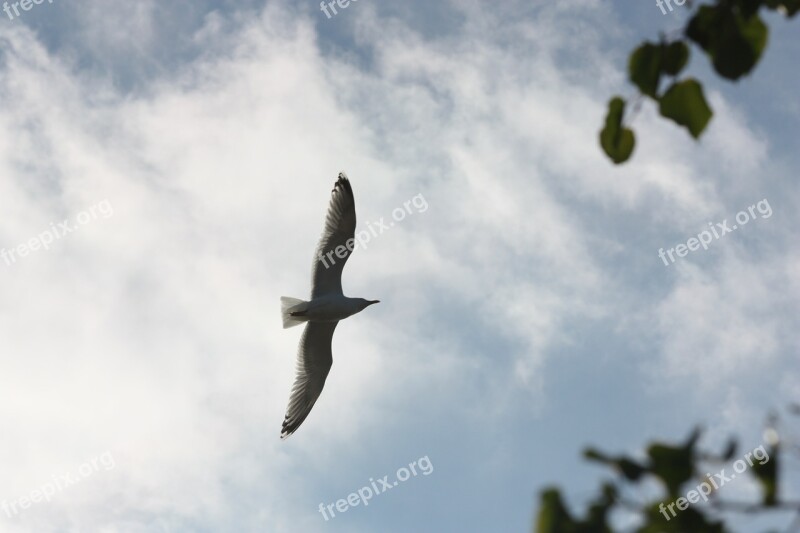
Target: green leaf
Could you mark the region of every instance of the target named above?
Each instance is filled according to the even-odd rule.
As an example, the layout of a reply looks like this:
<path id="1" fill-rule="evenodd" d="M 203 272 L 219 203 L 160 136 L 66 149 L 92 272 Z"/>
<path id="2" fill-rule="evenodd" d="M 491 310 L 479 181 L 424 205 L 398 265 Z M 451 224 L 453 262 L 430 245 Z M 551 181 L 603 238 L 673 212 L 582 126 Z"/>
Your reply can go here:
<path id="1" fill-rule="evenodd" d="M 687 37 L 695 42 L 704 50 L 709 54 L 712 44 L 712 39 L 715 30 L 715 26 L 718 26 L 717 18 L 719 18 L 719 13 L 717 9 L 710 6 L 705 5 L 699 7 L 696 13 L 689 22 L 686 29 L 686 33 Z"/>
<path id="2" fill-rule="evenodd" d="M 616 462 L 617 469 L 628 479 L 632 481 L 637 481 L 643 474 L 647 472 L 646 468 L 633 461 L 623 457 Z"/>
<path id="3" fill-rule="evenodd" d="M 778 467 L 778 450 L 777 446 L 771 446 L 767 455 L 769 459 L 762 464 L 759 462 L 755 462 L 752 467 L 752 471 L 758 479 L 762 486 L 764 496 L 763 500 L 764 506 L 773 506 L 777 503 L 778 482 L 777 477 Z"/>
<path id="4" fill-rule="evenodd" d="M 612 485 L 607 483 L 602 486 L 600 495 L 591 503 L 585 519 L 578 523 L 578 530 L 581 531 L 596 533 L 613 533 L 607 523 L 609 512 L 612 508 L 617 498 L 617 493 L 616 488 Z"/>
<path id="5" fill-rule="evenodd" d="M 647 449 L 651 460 L 650 471 L 662 480 L 671 496 L 677 496 L 681 486 L 694 475 L 694 451 L 692 445 L 677 447 L 673 447 L 662 444 L 653 444 Z"/>
<path id="6" fill-rule="evenodd" d="M 686 36 L 697 43 L 711 57 L 713 66 L 719 75 L 731 80 L 736 80 L 751 71 L 759 61 L 768 39 L 768 29 L 758 15 L 745 16 L 744 9 L 735 9 L 732 3 L 721 3 L 713 7 L 701 6 L 686 28 Z"/>
<path id="7" fill-rule="evenodd" d="M 563 503 L 557 489 L 545 489 L 541 495 L 541 503 L 536 524 L 535 533 L 562 533 L 566 531 L 574 530 L 575 525 Z"/>
<path id="8" fill-rule="evenodd" d="M 746 20 L 737 17 L 737 27 L 740 33 L 731 36 L 726 53 L 721 53 L 717 63 L 725 66 L 732 79 L 736 79 L 740 76 L 749 73 L 758 62 L 767 44 L 769 32 L 768 28 L 759 16 L 754 16 Z M 717 68 L 718 72 L 723 73 Z"/>
<path id="9" fill-rule="evenodd" d="M 722 523 L 709 518 L 691 506 L 683 510 L 678 509 L 673 501 L 657 502 L 645 510 L 645 522 L 640 528 L 636 529 L 636 533 L 726 533 L 727 531 Z M 672 511 L 668 506 L 672 503 Z"/>
<path id="10" fill-rule="evenodd" d="M 786 16 L 790 18 L 800 11 L 800 0 L 766 0 L 765 4 L 768 8 L 781 11 L 786 14 Z"/>
<path id="11" fill-rule="evenodd" d="M 734 0 L 740 12 L 744 18 L 749 18 L 756 14 L 760 8 L 764 0 Z"/>
<path id="12" fill-rule="evenodd" d="M 628 128 L 623 127 L 622 120 L 624 114 L 625 102 L 619 97 L 615 97 L 609 103 L 609 110 L 606 119 L 604 128 L 600 131 L 600 145 L 608 156 L 616 165 L 628 160 L 633 151 L 635 142 L 633 131 Z"/>
<path id="13" fill-rule="evenodd" d="M 593 448 L 589 448 L 584 451 L 583 455 L 586 459 L 595 461 L 603 463 L 608 463 L 612 461 L 609 457 L 597 450 Z"/>
<path id="14" fill-rule="evenodd" d="M 672 85 L 660 99 L 660 111 L 661 115 L 672 120 L 678 124 L 686 127 L 694 138 L 698 138 L 708 124 L 713 113 L 707 103 L 703 94 L 702 86 L 695 79 L 688 79 Z"/>
<path id="15" fill-rule="evenodd" d="M 689 57 L 689 48 L 683 41 L 677 41 L 668 45 L 664 45 L 662 51 L 662 63 L 661 68 L 664 73 L 674 76 L 678 74 L 687 64 Z"/>
<path id="16" fill-rule="evenodd" d="M 630 81 L 636 85 L 643 94 L 656 98 L 661 72 L 662 50 L 661 46 L 650 43 L 645 43 L 635 50 L 631 55 L 629 61 L 629 75 Z"/>
<path id="17" fill-rule="evenodd" d="M 587 459 L 599 462 L 608 465 L 612 467 L 630 481 L 637 481 L 641 476 L 647 472 L 647 469 L 643 466 L 628 458 L 624 457 L 612 458 L 594 449 L 588 449 L 583 453 Z"/>

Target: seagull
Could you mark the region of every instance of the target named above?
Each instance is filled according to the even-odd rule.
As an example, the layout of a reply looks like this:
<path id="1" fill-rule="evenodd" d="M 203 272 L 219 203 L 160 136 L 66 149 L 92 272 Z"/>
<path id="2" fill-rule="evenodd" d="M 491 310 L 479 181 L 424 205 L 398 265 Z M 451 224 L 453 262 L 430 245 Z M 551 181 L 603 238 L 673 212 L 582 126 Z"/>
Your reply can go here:
<path id="1" fill-rule="evenodd" d="M 288 297 L 281 297 L 281 309 L 284 329 L 306 323 L 305 329 L 300 340 L 297 356 L 296 375 L 282 427 L 280 438 L 284 440 L 296 431 L 306 418 L 320 395 L 332 364 L 332 336 L 339 321 L 363 310 L 380 301 L 345 297 L 342 290 L 341 278 L 344 265 L 354 249 L 356 220 L 354 195 L 349 181 L 345 173 L 341 171 L 333 188 L 322 235 L 317 246 L 312 271 L 312 288 L 310 301 L 306 301 Z"/>

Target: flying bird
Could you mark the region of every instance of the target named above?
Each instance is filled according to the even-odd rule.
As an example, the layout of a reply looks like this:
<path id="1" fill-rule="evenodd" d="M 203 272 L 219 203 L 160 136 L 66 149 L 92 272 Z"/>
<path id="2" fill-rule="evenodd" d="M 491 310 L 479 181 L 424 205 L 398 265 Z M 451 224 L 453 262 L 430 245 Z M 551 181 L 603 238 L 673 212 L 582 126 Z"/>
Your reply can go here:
<path id="1" fill-rule="evenodd" d="M 345 297 L 342 290 L 341 278 L 344 265 L 354 249 L 356 220 L 355 203 L 352 188 L 346 175 L 342 172 L 338 176 L 332 192 L 322 235 L 316 249 L 312 272 L 312 287 L 310 300 L 306 301 L 288 297 L 281 297 L 283 329 L 306 323 L 305 329 L 300 340 L 297 356 L 296 376 L 292 389 L 280 436 L 282 440 L 294 433 L 307 417 L 321 393 L 332 364 L 332 336 L 339 321 L 352 315 L 379 301 Z"/>

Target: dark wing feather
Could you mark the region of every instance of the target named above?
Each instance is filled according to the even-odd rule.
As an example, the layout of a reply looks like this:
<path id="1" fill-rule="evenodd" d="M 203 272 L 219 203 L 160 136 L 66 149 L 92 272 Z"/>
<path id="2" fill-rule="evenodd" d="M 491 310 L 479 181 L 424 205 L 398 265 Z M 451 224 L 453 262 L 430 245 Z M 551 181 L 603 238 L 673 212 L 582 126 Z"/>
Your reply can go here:
<path id="1" fill-rule="evenodd" d="M 292 389 L 285 417 L 282 426 L 281 439 L 285 439 L 294 432 L 301 425 L 308 415 L 323 389 L 326 379 L 332 365 L 332 337 L 338 322 L 308 322 L 301 338 L 298 350 L 296 376 Z"/>
<path id="2" fill-rule="evenodd" d="M 342 294 L 341 276 L 343 268 L 353 249 L 356 223 L 355 203 L 352 189 L 349 181 L 344 173 L 340 173 L 333 190 L 325 222 L 325 227 L 315 252 L 312 273 L 312 286 L 311 299 L 326 294 Z M 337 247 L 339 252 L 343 257 L 336 256 Z"/>

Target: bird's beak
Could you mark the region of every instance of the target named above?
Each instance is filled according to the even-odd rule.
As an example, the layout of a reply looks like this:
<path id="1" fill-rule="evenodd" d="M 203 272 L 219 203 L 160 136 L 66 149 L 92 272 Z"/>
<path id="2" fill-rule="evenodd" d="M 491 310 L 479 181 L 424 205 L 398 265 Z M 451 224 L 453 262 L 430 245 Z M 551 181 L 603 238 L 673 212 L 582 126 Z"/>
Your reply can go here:
<path id="1" fill-rule="evenodd" d="M 380 301 L 379 300 L 375 300 L 373 301 L 369 301 L 370 306 L 372 304 L 380 303 Z"/>

